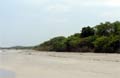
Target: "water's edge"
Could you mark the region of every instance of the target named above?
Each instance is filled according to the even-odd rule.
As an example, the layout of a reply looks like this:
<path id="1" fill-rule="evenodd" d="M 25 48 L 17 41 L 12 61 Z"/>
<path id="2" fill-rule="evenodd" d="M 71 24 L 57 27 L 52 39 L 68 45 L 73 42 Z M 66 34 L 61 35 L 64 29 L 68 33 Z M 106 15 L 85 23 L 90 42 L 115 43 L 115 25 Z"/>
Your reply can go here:
<path id="1" fill-rule="evenodd" d="M 15 72 L 3 69 L 0 69 L 0 78 L 15 78 L 16 76 Z"/>

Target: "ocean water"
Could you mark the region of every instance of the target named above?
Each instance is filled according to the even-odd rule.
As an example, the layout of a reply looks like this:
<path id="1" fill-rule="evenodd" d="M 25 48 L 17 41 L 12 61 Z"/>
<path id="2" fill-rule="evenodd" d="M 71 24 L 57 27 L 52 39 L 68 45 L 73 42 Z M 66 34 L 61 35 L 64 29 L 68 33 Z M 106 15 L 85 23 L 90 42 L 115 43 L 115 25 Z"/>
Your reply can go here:
<path id="1" fill-rule="evenodd" d="M 7 70 L 1 69 L 0 70 L 0 78 L 16 78 L 16 76 L 15 72 Z"/>

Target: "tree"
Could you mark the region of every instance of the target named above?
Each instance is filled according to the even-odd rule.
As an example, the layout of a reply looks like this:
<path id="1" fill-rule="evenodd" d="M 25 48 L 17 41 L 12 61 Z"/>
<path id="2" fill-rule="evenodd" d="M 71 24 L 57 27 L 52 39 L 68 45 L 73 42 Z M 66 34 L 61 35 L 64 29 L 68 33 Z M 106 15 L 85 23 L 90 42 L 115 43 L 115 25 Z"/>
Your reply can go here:
<path id="1" fill-rule="evenodd" d="M 65 41 L 66 43 L 66 38 L 62 36 L 58 37 L 56 37 L 50 40 L 52 46 L 52 50 L 55 51 L 66 51 L 66 46 Z"/>
<path id="2" fill-rule="evenodd" d="M 107 45 L 109 42 L 109 38 L 104 36 L 100 37 L 99 37 L 94 41 L 95 49 L 96 52 L 104 52 L 107 47 Z"/>
<path id="3" fill-rule="evenodd" d="M 93 42 L 95 41 L 95 36 L 90 36 L 88 37 L 82 38 L 79 43 L 80 51 L 83 52 L 93 52 L 94 50 L 94 46 Z"/>
<path id="4" fill-rule="evenodd" d="M 95 30 L 92 28 L 88 26 L 89 27 L 86 27 L 82 28 L 81 37 L 85 37 L 92 36 L 95 34 Z"/>
<path id="5" fill-rule="evenodd" d="M 78 51 L 80 39 L 80 35 L 78 35 L 74 34 L 74 35 L 68 37 L 66 43 L 67 47 L 67 51 Z"/>
<path id="6" fill-rule="evenodd" d="M 37 46 L 34 48 L 38 50 L 42 50 L 45 51 L 43 50 L 48 51 L 65 51 L 66 50 L 66 46 L 65 41 L 66 43 L 66 38 L 62 36 L 58 36 L 60 37 L 56 37 L 51 39 L 50 40 L 43 43 L 38 46 Z"/>
<path id="7" fill-rule="evenodd" d="M 116 36 L 111 36 L 109 42 L 107 46 L 111 48 L 112 48 L 113 52 L 115 52 L 120 53 L 120 36 L 118 35 L 114 35 Z"/>
<path id="8" fill-rule="evenodd" d="M 120 22 L 118 21 L 115 22 L 111 25 L 113 26 L 112 29 L 113 27 L 113 32 L 111 32 L 115 35 L 120 35 Z"/>
<path id="9" fill-rule="evenodd" d="M 82 29 L 81 33 L 76 33 L 66 38 L 63 36 L 56 37 L 49 40 L 45 42 L 40 45 L 35 47 L 35 48 L 39 50 L 54 51 L 64 51 L 81 52 L 94 52 L 92 51 L 99 52 L 116 53 L 120 53 L 120 22 L 118 21 L 112 23 L 108 22 L 102 23 L 98 25 L 97 25 L 94 27 L 88 27 L 90 26 L 86 27 L 82 28 Z"/>

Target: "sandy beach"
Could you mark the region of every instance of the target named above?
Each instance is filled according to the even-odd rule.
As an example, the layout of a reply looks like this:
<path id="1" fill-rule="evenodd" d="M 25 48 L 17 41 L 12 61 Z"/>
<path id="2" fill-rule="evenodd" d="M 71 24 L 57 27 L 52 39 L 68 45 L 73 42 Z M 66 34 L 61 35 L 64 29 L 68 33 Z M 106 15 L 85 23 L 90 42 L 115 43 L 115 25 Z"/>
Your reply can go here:
<path id="1" fill-rule="evenodd" d="M 7 70 L 15 73 L 15 78 L 120 78 L 120 54 L 106 54 L 84 53 L 63 53 L 57 52 L 59 53 L 53 52 L 42 52 L 30 50 L 4 50 L 0 51 L 0 70 Z"/>

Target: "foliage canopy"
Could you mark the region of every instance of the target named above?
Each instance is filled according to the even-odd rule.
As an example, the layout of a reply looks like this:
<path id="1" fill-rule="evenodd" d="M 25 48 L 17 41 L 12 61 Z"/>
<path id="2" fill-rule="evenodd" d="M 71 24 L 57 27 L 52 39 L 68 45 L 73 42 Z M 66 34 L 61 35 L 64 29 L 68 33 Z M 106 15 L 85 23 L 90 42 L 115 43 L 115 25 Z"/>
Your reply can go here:
<path id="1" fill-rule="evenodd" d="M 100 23 L 100 24 L 93 27 L 90 27 L 90 26 L 82 28 L 82 31 L 80 33 L 76 33 L 66 38 L 67 37 L 62 36 L 56 37 L 39 45 L 34 48 L 38 50 L 53 51 L 67 51 L 72 52 L 70 51 L 75 52 L 97 52 L 95 53 L 99 52 L 112 53 L 120 53 L 120 22 L 118 21 L 111 23 L 110 22 Z"/>

